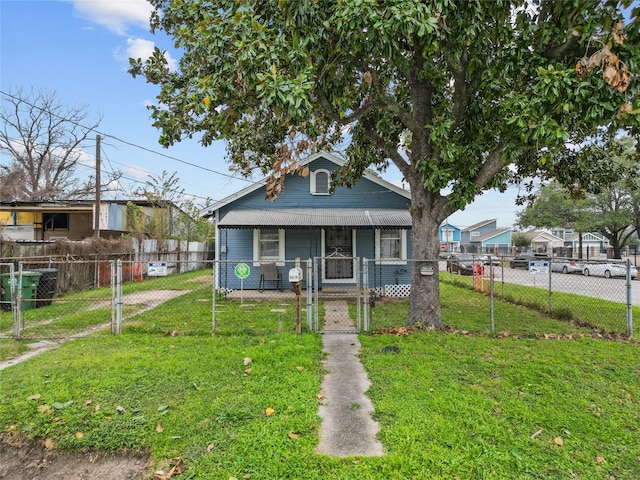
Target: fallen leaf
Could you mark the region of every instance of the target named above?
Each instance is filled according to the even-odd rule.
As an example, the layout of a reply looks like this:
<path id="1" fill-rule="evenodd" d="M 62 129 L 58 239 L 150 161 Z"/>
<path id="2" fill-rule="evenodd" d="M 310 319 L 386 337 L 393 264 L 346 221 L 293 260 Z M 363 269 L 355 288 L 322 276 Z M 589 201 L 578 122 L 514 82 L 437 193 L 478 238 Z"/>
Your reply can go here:
<path id="1" fill-rule="evenodd" d="M 44 413 L 49 414 L 53 413 L 53 409 L 48 405 L 44 404 L 46 405 L 40 405 L 37 407 L 37 411 L 40 413 Z"/>
<path id="2" fill-rule="evenodd" d="M 305 367 L 300 366 L 296 366 L 296 369 L 300 371 L 306 370 L 305 369 Z"/>
<path id="3" fill-rule="evenodd" d="M 91 399 L 87 399 L 83 404 L 83 406 L 87 407 L 88 406 L 92 404 L 92 400 Z"/>
<path id="4" fill-rule="evenodd" d="M 243 373 L 245 376 L 249 376 L 251 374 L 252 370 L 252 368 L 249 368 L 245 369 Z"/>
<path id="5" fill-rule="evenodd" d="M 564 442 L 562 438 L 561 437 L 557 437 L 554 439 L 554 443 L 559 446 L 563 446 L 564 444 Z"/>
<path id="6" fill-rule="evenodd" d="M 318 400 L 320 400 L 324 398 L 323 395 L 324 394 L 318 393 L 316 396 Z"/>
<path id="7" fill-rule="evenodd" d="M 270 416 L 274 414 L 275 412 L 275 410 L 273 408 L 269 407 L 265 409 L 265 414 L 266 416 Z"/>
<path id="8" fill-rule="evenodd" d="M 598 456 L 596 457 L 596 461 L 598 464 L 602 464 L 604 461 L 604 457 Z"/>
<path id="9" fill-rule="evenodd" d="M 249 357 L 245 357 L 243 362 L 245 366 L 250 364 L 253 360 L 253 359 Z"/>
<path id="10" fill-rule="evenodd" d="M 184 467 L 183 463 L 182 458 L 178 457 L 172 461 L 176 464 L 166 473 L 162 470 L 157 470 L 154 474 L 153 478 L 157 480 L 167 480 L 175 476 L 180 474 L 184 471 Z"/>
<path id="11" fill-rule="evenodd" d="M 27 398 L 28 401 L 37 400 L 41 398 L 41 394 L 35 394 L 28 397 Z"/>
<path id="12" fill-rule="evenodd" d="M 530 439 L 533 440 L 543 432 L 543 429 L 541 429 L 539 430 L 530 436 Z"/>
<path id="13" fill-rule="evenodd" d="M 215 449 L 215 445 L 212 443 L 207 446 L 206 451 L 209 452 L 213 451 Z"/>
<path id="14" fill-rule="evenodd" d="M 46 438 L 44 442 L 44 447 L 47 449 L 52 449 L 54 445 L 54 443 L 52 439 L 50 438 Z"/>
<path id="15" fill-rule="evenodd" d="M 97 403 L 94 407 L 94 412 L 96 412 L 100 410 L 100 405 L 98 404 Z"/>
<path id="16" fill-rule="evenodd" d="M 253 475 L 249 473 L 245 473 L 247 474 L 244 474 L 242 478 L 246 480 L 247 479 L 251 478 L 252 476 Z"/>
<path id="17" fill-rule="evenodd" d="M 117 406 L 116 409 L 117 412 L 121 414 L 125 413 L 125 411 L 124 407 L 120 406 Z"/>
<path id="18" fill-rule="evenodd" d="M 164 429 L 162 425 L 160 424 L 158 424 L 156 428 L 156 432 L 161 433 L 162 433 Z"/>
<path id="19" fill-rule="evenodd" d="M 53 402 L 52 407 L 59 410 L 61 409 L 65 409 L 72 405 L 73 404 L 73 400 L 69 400 L 71 401 L 63 402 Z"/>
<path id="20" fill-rule="evenodd" d="M 169 409 L 169 407 L 168 405 L 162 405 L 158 407 L 157 411 L 160 412 L 167 411 L 165 410 Z"/>
<path id="21" fill-rule="evenodd" d="M 76 432 L 75 437 L 78 439 L 80 439 L 84 437 L 84 434 L 81 432 Z"/>
<path id="22" fill-rule="evenodd" d="M 288 437 L 293 440 L 294 440 L 298 439 L 299 435 L 292 431 L 291 430 L 288 434 Z"/>

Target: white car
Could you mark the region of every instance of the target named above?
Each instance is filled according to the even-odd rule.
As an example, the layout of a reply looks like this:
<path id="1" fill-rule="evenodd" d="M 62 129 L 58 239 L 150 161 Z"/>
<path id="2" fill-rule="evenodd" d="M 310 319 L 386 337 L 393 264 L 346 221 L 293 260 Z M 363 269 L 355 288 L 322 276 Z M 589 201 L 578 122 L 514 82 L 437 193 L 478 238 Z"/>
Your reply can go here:
<path id="1" fill-rule="evenodd" d="M 585 264 L 582 273 L 586 276 L 602 276 L 606 278 L 619 277 L 626 277 L 627 271 L 627 265 L 623 263 L 618 263 L 608 262 L 606 263 L 597 263 Z M 637 268 L 631 264 L 630 269 L 631 278 L 634 279 L 637 277 Z"/>

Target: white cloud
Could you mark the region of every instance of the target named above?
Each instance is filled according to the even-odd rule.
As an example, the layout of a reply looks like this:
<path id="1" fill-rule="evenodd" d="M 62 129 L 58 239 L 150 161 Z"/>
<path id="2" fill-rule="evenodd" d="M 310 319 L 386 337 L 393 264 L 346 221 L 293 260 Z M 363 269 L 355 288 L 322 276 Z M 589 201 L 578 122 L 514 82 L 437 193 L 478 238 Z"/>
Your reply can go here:
<path id="1" fill-rule="evenodd" d="M 149 176 L 153 174 L 153 173 L 145 167 L 137 165 L 128 165 L 123 168 L 123 174 L 127 177 L 132 178 L 138 180 L 147 180 Z"/>
<path id="2" fill-rule="evenodd" d="M 73 0 L 74 9 L 81 17 L 98 24 L 120 35 L 126 35 L 127 28 L 131 25 L 144 28 L 148 30 L 149 26 L 149 20 L 153 7 L 147 0 Z"/>
<path id="3" fill-rule="evenodd" d="M 141 59 L 145 60 L 151 56 L 155 47 L 155 43 L 152 41 L 139 38 L 128 38 L 126 41 L 127 45 L 124 53 L 120 48 L 115 50 L 114 57 L 118 60 L 128 63 L 128 58 Z M 165 52 L 164 55 L 168 63 L 168 66 L 171 71 L 175 71 L 177 67 L 177 61 L 171 56 L 169 52 Z"/>

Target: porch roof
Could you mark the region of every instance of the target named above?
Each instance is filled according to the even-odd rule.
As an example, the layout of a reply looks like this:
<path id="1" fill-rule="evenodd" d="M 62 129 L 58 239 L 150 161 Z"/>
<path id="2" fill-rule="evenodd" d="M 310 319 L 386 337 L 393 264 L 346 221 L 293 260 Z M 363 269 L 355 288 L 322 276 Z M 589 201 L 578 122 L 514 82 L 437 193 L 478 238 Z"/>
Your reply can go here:
<path id="1" fill-rule="evenodd" d="M 218 223 L 219 228 L 227 229 L 269 227 L 307 229 L 311 228 L 332 227 L 387 228 L 410 228 L 412 224 L 411 216 L 408 210 L 400 209 L 331 208 L 318 209 L 308 208 L 293 208 L 291 209 L 238 209 L 228 212 Z"/>

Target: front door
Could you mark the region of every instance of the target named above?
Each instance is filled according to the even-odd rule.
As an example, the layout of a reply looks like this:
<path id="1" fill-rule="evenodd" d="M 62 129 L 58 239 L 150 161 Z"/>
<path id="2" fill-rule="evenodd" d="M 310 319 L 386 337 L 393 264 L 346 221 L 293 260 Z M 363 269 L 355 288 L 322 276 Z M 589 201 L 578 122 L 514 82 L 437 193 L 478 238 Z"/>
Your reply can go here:
<path id="1" fill-rule="evenodd" d="M 324 280 L 338 282 L 342 280 L 354 280 L 353 237 L 353 231 L 349 228 L 331 228 L 325 230 L 325 265 Z"/>

